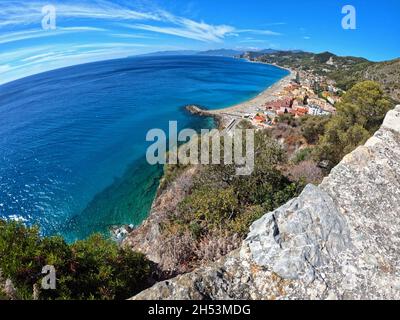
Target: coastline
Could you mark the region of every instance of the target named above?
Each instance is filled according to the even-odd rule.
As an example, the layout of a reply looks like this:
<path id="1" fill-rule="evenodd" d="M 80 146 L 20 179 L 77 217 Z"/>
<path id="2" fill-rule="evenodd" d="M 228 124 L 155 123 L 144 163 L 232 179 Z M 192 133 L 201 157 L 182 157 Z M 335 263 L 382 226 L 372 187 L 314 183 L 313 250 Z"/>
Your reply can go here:
<path id="1" fill-rule="evenodd" d="M 159 264 L 162 262 L 162 251 L 155 250 L 163 240 L 162 231 L 162 225 L 171 210 L 188 195 L 188 191 L 194 182 L 193 178 L 199 168 L 193 167 L 189 167 L 184 170 L 179 178 L 173 180 L 167 188 L 161 189 L 161 182 L 159 185 L 148 216 L 140 225 L 130 230 L 126 226 L 116 230 L 115 236 L 120 239 L 121 246 L 133 249 L 144 254 L 153 262 Z M 259 111 L 265 103 L 276 99 L 283 90 L 291 81 L 296 73 L 292 70 L 285 69 L 290 73 L 254 97 L 241 103 L 239 103 L 222 109 L 212 110 L 203 109 L 200 105 L 187 105 L 184 109 L 194 115 L 204 117 L 212 117 L 216 121 L 217 129 L 229 131 L 233 129 L 238 124 L 245 114 Z M 162 271 L 166 273 L 168 279 L 171 276 L 169 268 Z"/>
<path id="2" fill-rule="evenodd" d="M 214 119 L 217 130 L 223 130 L 228 127 L 230 131 L 238 124 L 245 114 L 255 112 L 262 108 L 262 105 L 269 101 L 275 100 L 282 91 L 288 85 L 295 75 L 293 70 L 273 65 L 274 66 L 288 71 L 290 73 L 272 85 L 266 88 L 256 96 L 245 101 L 225 108 L 212 110 L 204 109 L 198 105 L 187 105 L 184 109 L 193 115 L 204 117 L 210 117 Z M 152 261 L 157 261 L 160 259 L 155 257 L 152 253 L 147 250 L 151 247 L 147 241 L 140 242 L 131 239 L 137 236 L 142 240 L 140 236 L 142 232 L 146 234 L 143 230 L 147 230 L 152 236 L 152 242 L 159 236 L 159 232 L 158 227 L 159 223 L 162 218 L 160 207 L 165 197 L 169 197 L 169 191 L 160 189 L 162 179 L 160 179 L 154 200 L 153 200 L 149 214 L 139 225 L 135 227 L 133 231 L 129 231 L 130 227 L 126 225 L 113 228 L 111 229 L 113 236 L 126 245 L 128 242 L 138 250 L 145 253 L 152 258 Z M 130 240 L 126 239 L 126 235 L 131 235 Z M 249 61 L 249 63 L 262 63 L 260 62 L 253 62 Z"/>
<path id="3" fill-rule="evenodd" d="M 212 110 L 203 109 L 199 106 L 195 105 L 189 105 L 185 107 L 189 112 L 196 115 L 212 117 L 216 120 L 220 129 L 226 127 L 235 120 L 242 119 L 244 115 L 251 113 L 255 113 L 259 112 L 263 104 L 275 100 L 283 90 L 295 76 L 295 72 L 290 69 L 279 67 L 280 68 L 289 71 L 289 74 L 271 86 L 267 88 L 255 97 L 251 99 L 235 105 L 220 109 Z"/>

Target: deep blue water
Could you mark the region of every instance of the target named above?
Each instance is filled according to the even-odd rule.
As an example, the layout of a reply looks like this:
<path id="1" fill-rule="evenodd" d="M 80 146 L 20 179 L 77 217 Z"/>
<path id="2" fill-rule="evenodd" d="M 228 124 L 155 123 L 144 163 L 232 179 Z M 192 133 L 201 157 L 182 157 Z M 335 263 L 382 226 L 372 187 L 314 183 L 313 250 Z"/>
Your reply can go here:
<path id="1" fill-rule="evenodd" d="M 168 129 L 168 121 L 178 121 L 179 128 L 191 127 L 196 129 L 213 126 L 212 120 L 193 116 L 184 111 L 183 106 L 189 104 L 198 104 L 212 109 L 225 107 L 251 98 L 286 75 L 287 71 L 268 65 L 256 64 L 229 58 L 190 56 L 180 57 L 138 57 L 100 62 L 61 69 L 29 77 L 0 86 L 0 218 L 21 219 L 29 225 L 38 224 L 45 235 L 60 234 L 69 240 L 83 238 L 93 232 L 105 232 L 110 226 L 131 223 L 138 224 L 146 217 L 155 194 L 162 169 L 147 165 L 143 159 L 148 144 L 145 140 L 147 131 L 153 128 Z"/>

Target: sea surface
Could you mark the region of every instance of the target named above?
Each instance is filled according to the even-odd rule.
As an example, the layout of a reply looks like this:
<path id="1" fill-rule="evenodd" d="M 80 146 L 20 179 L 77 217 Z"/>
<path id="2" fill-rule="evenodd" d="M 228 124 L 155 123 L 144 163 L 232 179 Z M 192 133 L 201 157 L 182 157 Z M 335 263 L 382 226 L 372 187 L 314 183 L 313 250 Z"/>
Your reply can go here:
<path id="1" fill-rule="evenodd" d="M 168 129 L 169 121 L 177 121 L 179 129 L 188 128 L 198 129 L 214 127 L 213 119 L 192 116 L 183 109 L 186 104 L 196 104 L 212 109 L 222 108 L 248 100 L 287 75 L 287 71 L 268 65 L 249 63 L 243 60 L 218 57 L 188 56 L 170 57 L 137 57 L 99 62 L 55 70 L 22 79 L 0 86 L 0 218 L 18 220 L 30 225 L 38 225 L 44 235 L 61 235 L 69 241 L 84 238 L 94 232 L 108 233 L 111 226 L 126 224 L 140 224 L 147 216 L 156 192 L 162 172 L 162 166 L 149 166 L 145 160 L 146 149 L 151 143 L 146 141 L 146 133 L 153 128 Z"/>

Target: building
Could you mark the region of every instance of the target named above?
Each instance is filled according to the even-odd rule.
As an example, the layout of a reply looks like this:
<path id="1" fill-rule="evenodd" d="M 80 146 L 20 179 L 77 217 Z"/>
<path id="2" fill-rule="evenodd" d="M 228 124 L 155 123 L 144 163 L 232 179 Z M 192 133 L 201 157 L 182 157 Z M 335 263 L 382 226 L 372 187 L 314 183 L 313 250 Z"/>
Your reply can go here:
<path id="1" fill-rule="evenodd" d="M 253 120 L 256 124 L 260 124 L 265 123 L 267 119 L 266 118 L 264 115 L 256 115 L 253 119 Z"/>
<path id="2" fill-rule="evenodd" d="M 331 113 L 322 109 L 320 106 L 316 105 L 309 105 L 308 108 L 308 113 L 309 115 L 318 116 L 323 116 L 330 115 Z"/>

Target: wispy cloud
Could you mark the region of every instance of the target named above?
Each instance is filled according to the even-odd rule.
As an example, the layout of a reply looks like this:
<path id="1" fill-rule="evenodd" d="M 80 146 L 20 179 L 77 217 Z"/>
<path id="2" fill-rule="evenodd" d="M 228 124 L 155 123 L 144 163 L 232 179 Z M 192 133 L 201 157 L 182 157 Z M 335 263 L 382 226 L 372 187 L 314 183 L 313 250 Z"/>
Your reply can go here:
<path id="1" fill-rule="evenodd" d="M 213 25 L 200 21 L 200 22 L 174 15 L 167 11 L 158 9 L 151 12 L 142 12 L 123 6 L 102 0 L 96 0 L 89 3 L 87 1 L 82 3 L 67 1 L 60 3 L 56 2 L 57 21 L 67 18 L 85 19 L 108 20 L 112 22 L 118 22 L 125 21 L 126 25 L 130 28 L 152 32 L 172 35 L 207 42 L 221 42 L 226 36 L 235 31 L 235 27 L 224 25 Z M 28 25 L 33 24 L 38 25 L 42 18 L 41 7 L 44 3 L 39 1 L 33 1 L 28 3 L 20 1 L 12 1 L 10 5 L 6 5 L 4 10 L 0 14 L 0 26 L 21 25 Z M 29 35 L 33 38 L 50 35 L 31 33 L 23 34 L 10 34 L 7 38 L 10 42 L 14 36 L 16 41 L 21 40 L 28 39 Z M 89 27 L 79 27 L 74 30 L 76 31 L 95 31 L 97 28 Z M 144 21 L 141 23 L 131 24 L 134 21 Z M 70 31 L 75 31 L 71 28 Z"/>
<path id="2" fill-rule="evenodd" d="M 10 70 L 11 70 L 11 66 L 9 65 L 0 65 L 0 74 L 4 73 Z"/>
<path id="3" fill-rule="evenodd" d="M 46 71 L 52 70 L 63 67 L 71 66 L 84 63 L 111 59 L 116 58 L 121 58 L 136 54 L 138 53 L 137 48 L 131 47 L 119 47 L 111 46 L 108 48 L 92 48 L 82 52 L 79 48 L 74 47 L 68 48 L 59 48 L 51 52 L 47 52 L 24 58 L 18 65 L 0 65 L 0 84 L 6 83 L 20 78 Z"/>
<path id="4" fill-rule="evenodd" d="M 222 42 L 226 35 L 228 35 L 234 31 L 235 29 L 232 27 L 224 25 L 216 26 L 209 25 L 203 22 L 200 23 L 186 19 L 179 27 L 159 26 L 155 26 L 146 24 L 142 24 L 130 25 L 129 28 L 149 31 L 159 33 L 172 35 L 185 38 L 207 42 Z"/>
<path id="5" fill-rule="evenodd" d="M 61 30 L 66 31 L 74 31 L 81 32 L 90 31 L 94 31 L 103 32 L 108 30 L 104 28 L 92 27 L 84 26 L 82 27 L 68 27 L 60 28 Z"/>
<path id="6" fill-rule="evenodd" d="M 279 36 L 283 34 L 274 31 L 268 30 L 248 29 L 242 29 L 240 30 L 236 30 L 237 33 L 247 33 L 259 35 L 277 36 Z"/>
<path id="7" fill-rule="evenodd" d="M 64 28 L 57 28 L 56 30 L 46 31 L 41 29 L 29 30 L 14 32 L 8 33 L 4 35 L 0 36 L 0 44 L 4 44 L 19 41 L 38 38 L 42 38 L 63 35 L 71 33 L 81 32 L 98 31 L 105 31 L 107 30 L 102 28 L 88 27 L 66 27 Z"/>
<path id="8" fill-rule="evenodd" d="M 206 42 L 221 42 L 227 36 L 233 35 L 236 29 L 232 26 L 226 25 L 212 25 L 202 21 L 196 21 L 186 18 L 174 15 L 169 12 L 158 9 L 157 14 L 159 18 L 158 24 L 141 23 L 131 24 L 125 23 L 120 25 L 130 29 L 141 30 L 163 34 L 173 35 L 179 37 Z"/>
<path id="9" fill-rule="evenodd" d="M 111 33 L 110 35 L 115 38 L 132 39 L 155 39 L 155 37 L 153 37 L 146 35 L 138 34 L 120 33 Z"/>
<path id="10" fill-rule="evenodd" d="M 53 1 L 52 4 L 56 6 L 57 14 L 57 19 L 68 18 L 95 19 L 112 20 L 160 20 L 160 16 L 156 13 L 140 12 L 127 7 L 116 4 L 109 1 L 100 0 L 84 1 L 68 1 Z M 35 24 L 41 21 L 42 15 L 41 8 L 48 3 L 41 1 L 22 1 L 8 1 L 2 8 L 0 15 L 0 26 L 24 25 Z"/>
<path id="11" fill-rule="evenodd" d="M 115 2 L 104 0 L 51 0 L 51 4 L 56 7 L 57 21 L 57 30 L 41 30 L 42 8 L 50 2 L 44 0 L 1 0 L 0 21 L 0 44 L 6 44 L 7 52 L 0 52 L 0 60 L 2 76 L 0 82 L 4 82 L 40 72 L 71 65 L 110 58 L 118 58 L 135 54 L 149 52 L 144 49 L 153 45 L 152 39 L 161 39 L 163 34 L 208 43 L 221 43 L 229 37 L 231 41 L 236 44 L 242 42 L 263 43 L 266 36 L 278 36 L 282 33 L 269 30 L 267 25 L 263 25 L 267 29 L 239 29 L 233 26 L 225 24 L 210 24 L 205 21 L 186 18 L 161 9 L 156 5 L 138 7 L 138 1 L 119 0 Z M 157 50 L 164 50 L 167 44 L 157 46 Z M 44 41 L 34 42 L 29 40 L 42 38 Z M 253 39 L 241 39 L 251 35 Z M 59 36 L 58 41 L 53 41 L 55 36 Z M 32 43 L 36 43 L 36 47 L 32 47 Z M 279 23 L 269 25 L 279 25 Z"/>
<path id="12" fill-rule="evenodd" d="M 149 45 L 137 43 L 131 43 L 117 42 L 113 42 L 111 43 L 91 44 L 78 45 L 74 47 L 79 49 L 94 48 L 131 48 L 144 47 L 148 47 Z"/>
<path id="13" fill-rule="evenodd" d="M 10 51 L 0 53 L 0 62 L 3 62 L 10 63 L 10 61 L 22 61 L 24 58 L 32 56 L 53 50 L 53 46 L 34 46 L 32 47 L 24 47 Z"/>
<path id="14" fill-rule="evenodd" d="M 49 52 L 45 53 L 35 55 L 31 56 L 30 56 L 26 58 L 22 59 L 22 61 L 27 62 L 36 61 L 43 58 L 55 56 L 53 55 L 56 53 L 52 52 Z"/>

